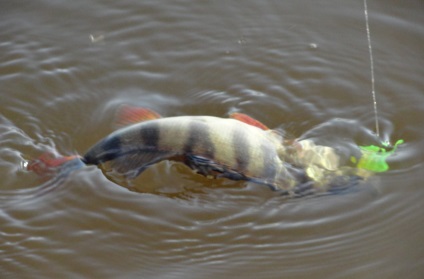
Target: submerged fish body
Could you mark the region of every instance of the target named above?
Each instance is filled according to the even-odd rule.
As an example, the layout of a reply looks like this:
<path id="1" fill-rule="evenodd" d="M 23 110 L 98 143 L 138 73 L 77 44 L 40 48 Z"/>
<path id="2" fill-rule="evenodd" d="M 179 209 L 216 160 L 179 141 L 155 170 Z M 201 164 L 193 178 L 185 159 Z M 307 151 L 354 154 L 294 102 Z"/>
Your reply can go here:
<path id="1" fill-rule="evenodd" d="M 198 173 L 207 177 L 224 178 L 235 180 L 244 180 L 266 185 L 275 190 L 282 190 L 289 195 L 330 191 L 334 185 L 355 182 L 370 177 L 376 169 L 374 163 L 377 159 L 384 162 L 385 157 L 361 152 L 358 147 L 349 145 L 349 148 L 340 149 L 318 144 L 312 139 L 306 138 L 293 140 L 283 139 L 282 135 L 256 120 L 242 113 L 232 113 L 228 119 L 210 116 L 182 116 L 162 118 L 159 114 L 148 109 L 123 106 L 117 113 L 117 124 L 121 126 L 128 125 L 111 134 L 92 146 L 84 156 L 75 155 L 58 157 L 54 154 L 47 153 L 28 163 L 27 169 L 43 176 L 58 175 L 64 176 L 86 164 L 100 166 L 111 180 L 133 179 L 150 166 L 163 160 L 170 160 L 182 162 Z M 353 166 L 346 164 L 342 158 L 348 158 Z M 359 161 L 358 166 L 354 165 Z"/>
<path id="2" fill-rule="evenodd" d="M 282 160 L 286 151 L 282 143 L 282 137 L 274 131 L 268 130 L 244 123 L 236 119 L 207 116 L 181 116 L 177 117 L 159 118 L 134 124 L 116 131 L 97 143 L 84 155 L 82 160 L 87 164 L 99 165 L 111 161 L 114 169 L 131 177 L 135 177 L 149 166 L 166 159 L 181 161 L 199 173 L 206 176 L 223 177 L 235 180 L 248 180 L 267 185 L 277 189 L 289 189 L 293 187 L 295 182 Z"/>

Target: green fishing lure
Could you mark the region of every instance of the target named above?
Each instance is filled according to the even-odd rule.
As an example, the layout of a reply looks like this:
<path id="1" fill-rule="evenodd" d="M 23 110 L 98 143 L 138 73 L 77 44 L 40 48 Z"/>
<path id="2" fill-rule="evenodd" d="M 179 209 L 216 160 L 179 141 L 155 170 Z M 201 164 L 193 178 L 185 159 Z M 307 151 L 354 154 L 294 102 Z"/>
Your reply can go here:
<path id="1" fill-rule="evenodd" d="M 401 139 L 397 141 L 392 148 L 388 142 L 382 142 L 383 147 L 373 145 L 365 146 L 359 146 L 362 153 L 362 157 L 358 159 L 354 157 L 351 157 L 351 161 L 356 164 L 357 162 L 357 167 L 363 169 L 368 170 L 374 172 L 384 172 L 390 169 L 386 159 L 396 151 L 398 145 L 402 144 L 405 141 Z"/>

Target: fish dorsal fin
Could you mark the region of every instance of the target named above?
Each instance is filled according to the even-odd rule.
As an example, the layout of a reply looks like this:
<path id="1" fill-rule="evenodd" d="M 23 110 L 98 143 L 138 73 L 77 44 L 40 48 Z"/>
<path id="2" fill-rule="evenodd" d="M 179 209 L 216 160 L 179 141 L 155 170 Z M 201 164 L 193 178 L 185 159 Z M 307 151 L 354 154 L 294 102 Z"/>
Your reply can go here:
<path id="1" fill-rule="evenodd" d="M 161 118 L 161 115 L 154 111 L 147 108 L 137 107 L 132 106 L 128 105 L 122 105 L 118 110 L 115 116 L 115 126 L 119 128 L 133 124 L 150 120 Z"/>
<path id="2" fill-rule="evenodd" d="M 232 118 L 250 125 L 253 126 L 254 126 L 263 130 L 269 130 L 269 128 L 265 125 L 257 120 L 245 114 L 236 112 L 237 113 L 232 113 L 230 116 L 230 118 Z"/>

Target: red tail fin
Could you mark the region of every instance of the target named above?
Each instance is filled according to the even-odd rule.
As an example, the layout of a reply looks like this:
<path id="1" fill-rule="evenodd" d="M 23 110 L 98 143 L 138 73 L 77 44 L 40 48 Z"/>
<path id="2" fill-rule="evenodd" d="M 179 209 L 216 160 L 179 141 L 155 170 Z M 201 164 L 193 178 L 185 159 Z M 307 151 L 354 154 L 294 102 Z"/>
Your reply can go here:
<path id="1" fill-rule="evenodd" d="M 26 168 L 30 171 L 34 172 L 40 176 L 51 176 L 55 174 L 60 168 L 64 164 L 72 160 L 81 157 L 77 155 L 57 157 L 54 153 L 50 152 L 45 152 L 36 159 L 29 162 Z"/>

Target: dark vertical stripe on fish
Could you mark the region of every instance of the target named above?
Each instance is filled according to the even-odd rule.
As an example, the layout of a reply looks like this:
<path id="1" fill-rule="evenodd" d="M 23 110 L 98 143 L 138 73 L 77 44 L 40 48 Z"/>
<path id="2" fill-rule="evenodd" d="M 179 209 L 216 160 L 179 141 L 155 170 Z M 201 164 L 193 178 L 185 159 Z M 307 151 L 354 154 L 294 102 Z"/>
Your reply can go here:
<path id="1" fill-rule="evenodd" d="M 120 138 L 114 135 L 106 138 L 99 145 L 93 149 L 91 149 L 84 155 L 83 160 L 86 164 L 97 164 L 108 161 L 120 156 L 122 152 L 122 146 Z"/>
<path id="2" fill-rule="evenodd" d="M 157 123 L 148 123 L 150 124 L 146 125 L 148 127 L 144 127 L 140 130 L 140 134 L 143 144 L 148 147 L 157 147 L 159 140 L 160 132 L 160 128 Z"/>
<path id="3" fill-rule="evenodd" d="M 232 145 L 234 148 L 234 157 L 236 161 L 238 170 L 243 173 L 245 172 L 249 164 L 250 160 L 250 155 L 249 151 L 250 147 L 248 140 L 249 140 L 247 136 L 243 131 L 242 129 L 234 129 L 232 137 Z"/>
<path id="4" fill-rule="evenodd" d="M 184 144 L 183 151 L 188 154 L 196 154 L 204 156 L 210 159 L 214 159 L 215 152 L 215 148 L 214 144 L 211 139 L 209 132 L 209 126 L 203 122 L 197 121 L 193 121 L 189 123 L 188 130 L 188 137 L 186 143 Z"/>

